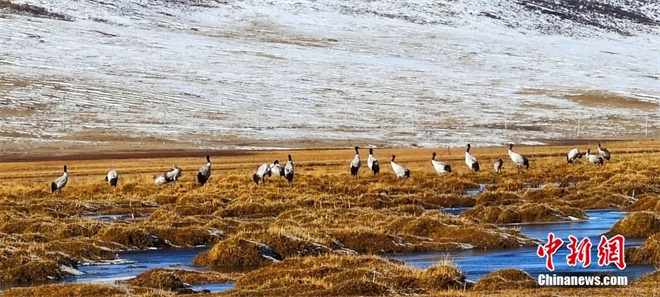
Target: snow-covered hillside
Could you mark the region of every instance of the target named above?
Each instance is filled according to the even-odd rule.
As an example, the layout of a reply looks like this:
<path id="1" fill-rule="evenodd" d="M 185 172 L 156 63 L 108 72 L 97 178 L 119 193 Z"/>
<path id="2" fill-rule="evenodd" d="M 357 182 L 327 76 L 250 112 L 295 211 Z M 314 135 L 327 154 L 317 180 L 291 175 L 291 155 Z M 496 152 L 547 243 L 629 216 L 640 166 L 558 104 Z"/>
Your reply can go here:
<path id="1" fill-rule="evenodd" d="M 462 146 L 468 141 L 478 145 L 497 145 L 509 141 L 528 143 L 577 137 L 576 124 L 582 125 L 581 137 L 611 138 L 643 133 L 647 118 L 652 135 L 660 125 L 657 112 L 660 101 L 660 1 L 491 0 L 404 1 L 400 0 L 196 1 L 172 0 L 168 1 L 12 0 L 13 5 L 0 1 L 0 101 L 0 138 L 34 144 L 103 140 L 97 134 L 164 138 L 190 143 L 192 147 L 299 147 L 319 142 L 335 145 L 358 143 L 397 146 Z"/>

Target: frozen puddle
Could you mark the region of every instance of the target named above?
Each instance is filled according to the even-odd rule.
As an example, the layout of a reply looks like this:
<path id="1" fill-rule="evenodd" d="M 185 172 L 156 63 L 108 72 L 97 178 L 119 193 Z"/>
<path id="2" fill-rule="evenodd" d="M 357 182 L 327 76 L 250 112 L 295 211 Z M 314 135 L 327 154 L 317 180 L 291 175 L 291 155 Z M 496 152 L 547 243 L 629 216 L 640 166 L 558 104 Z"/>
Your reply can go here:
<path id="1" fill-rule="evenodd" d="M 449 208 L 443 208 L 442 207 L 441 212 L 458 216 L 463 212 L 472 207 L 451 207 Z"/>
<path id="2" fill-rule="evenodd" d="M 113 221 L 127 221 L 137 219 L 142 219 L 146 218 L 150 215 L 148 214 L 139 214 L 134 216 L 130 214 L 105 214 L 101 215 L 91 215 L 83 216 L 83 218 L 95 220 L 100 221 L 110 222 Z"/>
<path id="3" fill-rule="evenodd" d="M 523 233 L 529 237 L 547 241 L 548 232 L 552 232 L 565 242 L 554 256 L 555 273 L 569 272 L 582 273 L 608 272 L 618 276 L 625 275 L 631 281 L 656 269 L 651 265 L 628 265 L 622 272 L 614 266 L 602 267 L 597 265 L 598 254 L 597 247 L 601 234 L 609 230 L 614 223 L 625 216 L 623 212 L 612 210 L 592 210 L 587 212 L 589 219 L 577 221 L 537 224 L 520 224 L 516 226 Z M 445 255 L 449 255 L 470 280 L 474 281 L 495 270 L 510 268 L 518 268 L 526 271 L 535 278 L 540 274 L 549 272 L 545 266 L 545 258 L 541 258 L 536 255 L 537 246 L 497 250 L 460 250 L 441 252 L 392 255 L 391 257 L 401 260 L 412 266 L 424 268 L 443 260 Z M 567 244 L 569 235 L 573 235 L 580 240 L 584 237 L 589 237 L 592 244 L 591 258 L 593 263 L 587 268 L 583 268 L 579 265 L 571 268 L 565 261 L 568 254 Z M 626 246 L 640 245 L 644 240 L 640 239 L 630 239 L 626 238 Z"/>
<path id="4" fill-rule="evenodd" d="M 193 249 L 169 249 L 123 252 L 119 253 L 119 258 L 123 260 L 117 264 L 104 264 L 80 265 L 77 269 L 85 273 L 84 275 L 70 277 L 63 280 L 64 283 L 79 283 L 83 282 L 92 283 L 105 283 L 112 284 L 118 280 L 126 280 L 134 277 L 150 269 L 157 268 L 173 268 L 191 270 L 204 270 L 203 268 L 190 266 L 194 257 L 200 253 L 209 250 L 206 248 L 197 248 Z M 212 292 L 219 292 L 231 289 L 235 285 L 232 283 L 225 283 L 221 284 L 217 284 L 195 285 L 191 287 L 196 291 L 208 290 Z"/>

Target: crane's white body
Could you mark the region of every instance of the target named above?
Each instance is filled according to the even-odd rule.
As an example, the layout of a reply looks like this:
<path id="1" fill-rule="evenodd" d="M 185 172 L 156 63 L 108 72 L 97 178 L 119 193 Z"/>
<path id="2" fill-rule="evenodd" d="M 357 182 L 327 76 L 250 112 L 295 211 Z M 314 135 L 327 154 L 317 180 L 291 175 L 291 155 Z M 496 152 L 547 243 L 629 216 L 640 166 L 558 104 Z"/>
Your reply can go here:
<path id="1" fill-rule="evenodd" d="M 496 173 L 500 173 L 503 166 L 503 160 L 500 158 L 494 162 L 494 169 Z"/>
<path id="2" fill-rule="evenodd" d="M 568 163 L 572 163 L 579 158 L 582 158 L 582 155 L 578 148 L 574 148 L 570 150 L 567 155 L 567 161 Z"/>
<path id="3" fill-rule="evenodd" d="M 443 174 L 452 172 L 451 171 L 451 166 L 446 163 L 439 161 L 435 160 L 436 154 L 437 153 L 433 152 L 432 155 L 431 163 L 434 169 L 438 174 Z"/>
<path id="4" fill-rule="evenodd" d="M 465 155 L 465 162 L 469 169 L 475 171 L 479 171 L 479 165 L 477 159 L 469 152 L 471 147 L 469 143 L 467 146 L 467 149 Z"/>
<path id="5" fill-rule="evenodd" d="M 291 183 L 294 176 L 294 167 L 291 156 L 290 154 L 288 157 L 288 160 L 285 166 L 284 167 L 284 175 L 287 180 Z"/>
<path id="6" fill-rule="evenodd" d="M 105 180 L 109 182 L 111 186 L 112 186 L 116 187 L 118 179 L 118 173 L 115 171 L 117 170 L 110 170 L 106 176 Z"/>
<path id="7" fill-rule="evenodd" d="M 378 174 L 380 169 L 379 162 L 377 158 L 373 156 L 373 150 L 374 149 L 370 148 L 370 152 L 368 157 L 367 164 L 369 168 L 373 173 L 374 174 Z"/>
<path id="8" fill-rule="evenodd" d="M 397 178 L 401 178 L 406 177 L 406 178 L 410 177 L 410 170 L 403 166 L 395 162 L 395 157 L 393 154 L 391 162 L 391 166 L 393 171 L 397 177 Z"/>
<path id="9" fill-rule="evenodd" d="M 603 157 L 598 154 L 592 154 L 591 155 L 590 150 L 588 150 L 585 156 L 586 156 L 588 161 L 593 164 L 602 166 L 604 164 Z"/>

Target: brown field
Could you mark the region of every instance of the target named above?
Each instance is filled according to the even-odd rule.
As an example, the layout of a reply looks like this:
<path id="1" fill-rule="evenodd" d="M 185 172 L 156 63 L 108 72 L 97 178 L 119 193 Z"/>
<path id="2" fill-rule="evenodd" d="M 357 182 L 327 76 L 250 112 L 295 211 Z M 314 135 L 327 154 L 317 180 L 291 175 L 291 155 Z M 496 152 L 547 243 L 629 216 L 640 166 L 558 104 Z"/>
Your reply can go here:
<path id="1" fill-rule="evenodd" d="M 236 289 L 223 294 L 240 296 L 339 295 L 391 295 L 410 294 L 444 296 L 498 296 L 557 295 L 557 288 L 537 288 L 520 272 L 506 271 L 490 276 L 471 290 L 459 268 L 447 261 L 421 271 L 379 256 L 389 253 L 451 250 L 469 245 L 486 249 L 538 244 L 516 230 L 494 224 L 567 220 L 568 216 L 584 217 L 583 209 L 615 208 L 638 212 L 618 223 L 612 232 L 646 238 L 657 232 L 660 155 L 660 141 L 604 142 L 612 154 L 612 160 L 601 167 L 587 164 L 585 157 L 572 166 L 566 163 L 565 154 L 572 146 L 522 146 L 513 148 L 530 159 L 531 168 L 517 174 L 505 147 L 472 148 L 481 165 L 482 173 L 469 172 L 463 160 L 464 149 L 437 149 L 439 159 L 452 165 L 453 173 L 440 176 L 434 173 L 429 160 L 433 149 L 376 149 L 375 154 L 381 161 L 381 175 L 373 176 L 366 167 L 367 150 L 360 151 L 363 163 L 358 180 L 351 178 L 348 165 L 354 154 L 352 149 L 235 152 L 229 151 L 210 151 L 214 174 L 204 188 L 197 185 L 195 176 L 207 151 L 102 152 L 91 151 L 83 155 L 41 155 L 36 159 L 28 155 L 12 155 L 13 161 L 0 164 L 0 281 L 37 281 L 68 276 L 62 266 L 77 267 L 78 263 L 114 259 L 117 251 L 149 248 L 210 246 L 209 252 L 198 255 L 193 264 L 204 266 L 246 266 L 263 268 L 239 275 L 218 275 L 210 273 L 194 277 L 170 271 L 153 271 L 119 286 L 83 285 L 49 286 L 3 291 L 2 296 L 42 295 L 47 296 L 83 296 L 88 289 L 90 295 L 119 295 L 154 296 L 180 290 L 178 282 L 186 279 L 237 280 Z M 292 186 L 279 177 L 272 177 L 263 185 L 256 186 L 251 176 L 259 165 L 277 159 L 284 163 L 289 152 L 293 157 L 296 173 Z M 611 295 L 630 296 L 658 294 L 657 283 L 642 282 L 627 289 L 561 289 L 561 296 Z M 154 185 L 152 177 L 169 169 L 174 163 L 184 169 L 180 181 L 166 185 Z M 69 168 L 69 182 L 60 195 L 50 193 L 50 182 L 60 175 L 64 164 Z M 395 179 L 388 161 L 391 154 L 397 154 L 397 162 L 411 169 L 411 179 Z M 441 207 L 476 206 L 459 217 L 441 213 Z M 99 214 L 123 214 L 134 218 L 109 222 L 89 218 Z M 104 180 L 105 173 L 114 168 L 120 175 L 118 188 L 111 188 Z M 648 255 L 657 261 L 657 245 L 652 244 L 655 235 L 637 255 Z M 491 165 L 499 156 L 505 160 L 503 172 L 496 176 Z M 466 193 L 480 184 L 486 184 L 486 191 L 474 196 Z M 578 145 L 582 151 L 597 148 L 595 143 Z"/>

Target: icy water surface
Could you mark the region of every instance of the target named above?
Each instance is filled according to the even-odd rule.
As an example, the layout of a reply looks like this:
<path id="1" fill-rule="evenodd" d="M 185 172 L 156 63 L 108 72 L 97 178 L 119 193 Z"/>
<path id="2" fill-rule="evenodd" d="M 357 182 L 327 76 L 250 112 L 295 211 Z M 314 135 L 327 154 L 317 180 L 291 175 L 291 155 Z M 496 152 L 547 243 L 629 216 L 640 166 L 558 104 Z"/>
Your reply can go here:
<path id="1" fill-rule="evenodd" d="M 587 212 L 589 220 L 568 222 L 533 224 L 519 224 L 522 233 L 530 237 L 546 241 L 550 231 L 565 242 L 553 256 L 555 268 L 555 273 L 567 273 L 571 272 L 580 273 L 607 272 L 617 276 L 622 275 L 628 276 L 630 281 L 654 270 L 653 265 L 629 265 L 622 271 L 615 266 L 601 267 L 597 265 L 598 257 L 597 247 L 601 234 L 609 230 L 614 223 L 625 216 L 623 212 L 612 210 L 596 210 Z M 477 249 L 452 251 L 395 255 L 390 257 L 401 260 L 412 266 L 424 268 L 441 261 L 448 253 L 470 280 L 476 280 L 495 270 L 507 268 L 518 268 L 526 271 L 536 278 L 540 273 L 548 273 L 545 264 L 545 258 L 541 258 L 536 255 L 537 246 L 510 249 L 494 250 L 481 250 Z M 584 237 L 589 237 L 592 244 L 591 258 L 592 264 L 587 268 L 582 268 L 579 263 L 578 267 L 571 267 L 565 262 L 569 251 L 567 247 L 569 235 L 573 235 L 580 240 Z M 625 246 L 641 245 L 644 239 L 626 239 Z"/>

